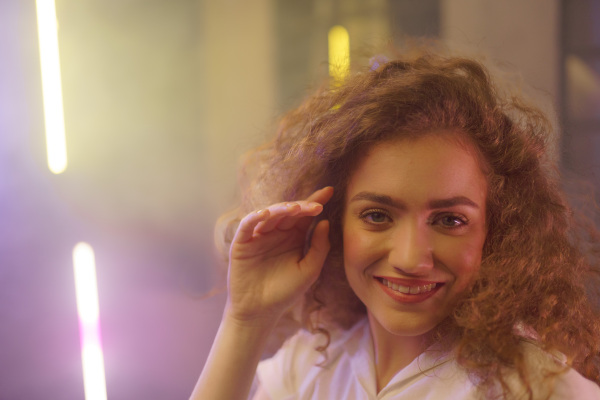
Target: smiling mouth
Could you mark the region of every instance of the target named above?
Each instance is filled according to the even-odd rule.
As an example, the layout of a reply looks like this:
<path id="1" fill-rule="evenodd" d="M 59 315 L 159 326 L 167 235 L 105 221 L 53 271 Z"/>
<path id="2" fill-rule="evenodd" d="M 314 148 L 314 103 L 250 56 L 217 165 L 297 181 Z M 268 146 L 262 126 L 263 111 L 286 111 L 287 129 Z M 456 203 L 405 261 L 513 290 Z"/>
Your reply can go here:
<path id="1" fill-rule="evenodd" d="M 394 291 L 405 294 L 418 294 L 430 292 L 437 287 L 438 283 L 433 283 L 425 285 L 419 286 L 405 286 L 390 282 L 384 278 L 380 278 L 381 283 Z"/>

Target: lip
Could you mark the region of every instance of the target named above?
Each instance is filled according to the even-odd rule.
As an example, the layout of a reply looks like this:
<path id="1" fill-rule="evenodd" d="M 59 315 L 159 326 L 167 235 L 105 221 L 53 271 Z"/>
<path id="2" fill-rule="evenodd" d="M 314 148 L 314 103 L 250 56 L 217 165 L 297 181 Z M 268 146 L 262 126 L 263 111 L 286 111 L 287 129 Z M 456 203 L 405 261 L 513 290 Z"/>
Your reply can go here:
<path id="1" fill-rule="evenodd" d="M 411 303 L 419 303 L 428 299 L 437 293 L 437 291 L 445 284 L 442 282 L 430 281 L 406 279 L 380 276 L 373 277 L 384 292 L 396 302 L 413 304 Z M 398 291 L 394 290 L 383 283 L 382 279 L 404 286 L 412 287 L 419 286 L 423 286 L 431 284 L 436 284 L 436 287 L 427 292 L 415 294 L 402 293 Z"/>

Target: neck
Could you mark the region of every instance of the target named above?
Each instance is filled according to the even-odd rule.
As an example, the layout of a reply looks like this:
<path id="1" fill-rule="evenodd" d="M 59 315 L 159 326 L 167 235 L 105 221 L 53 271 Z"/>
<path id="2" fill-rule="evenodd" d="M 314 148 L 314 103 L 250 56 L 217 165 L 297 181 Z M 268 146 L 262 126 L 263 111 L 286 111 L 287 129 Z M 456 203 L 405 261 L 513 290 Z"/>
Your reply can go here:
<path id="1" fill-rule="evenodd" d="M 399 336 L 388 331 L 374 318 L 369 314 L 368 316 L 374 351 L 377 388 L 377 392 L 384 388 L 395 375 L 398 372 L 407 366 L 416 358 L 425 351 L 428 346 L 427 335 L 409 336 Z"/>

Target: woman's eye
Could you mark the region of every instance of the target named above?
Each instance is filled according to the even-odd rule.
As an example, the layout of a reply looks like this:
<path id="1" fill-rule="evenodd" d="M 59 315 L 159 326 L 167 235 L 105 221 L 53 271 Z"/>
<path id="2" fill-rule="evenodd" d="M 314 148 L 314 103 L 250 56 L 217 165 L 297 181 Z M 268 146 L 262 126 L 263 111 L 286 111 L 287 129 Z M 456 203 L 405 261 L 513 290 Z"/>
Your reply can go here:
<path id="1" fill-rule="evenodd" d="M 453 215 L 443 215 L 438 219 L 438 223 L 444 227 L 449 228 L 457 228 L 467 224 L 467 220 L 459 216 Z"/>
<path id="2" fill-rule="evenodd" d="M 388 214 L 383 211 L 375 210 L 370 210 L 372 211 L 368 211 L 361 213 L 360 218 L 371 224 L 381 224 L 385 223 L 389 221 L 389 217 Z"/>

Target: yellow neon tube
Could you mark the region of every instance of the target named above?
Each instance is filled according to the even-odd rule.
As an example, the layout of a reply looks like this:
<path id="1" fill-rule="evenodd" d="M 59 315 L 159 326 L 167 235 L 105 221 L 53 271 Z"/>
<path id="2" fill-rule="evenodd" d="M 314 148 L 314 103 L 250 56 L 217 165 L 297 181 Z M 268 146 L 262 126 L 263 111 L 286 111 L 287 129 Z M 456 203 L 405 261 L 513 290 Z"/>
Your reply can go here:
<path id="1" fill-rule="evenodd" d="M 336 25 L 329 30 L 328 36 L 329 58 L 329 73 L 336 83 L 341 83 L 349 73 L 350 69 L 350 48 L 348 31 L 342 26 Z"/>
<path id="2" fill-rule="evenodd" d="M 67 163 L 67 157 L 64 118 L 61 83 L 56 12 L 54 0 L 36 0 L 41 70 L 47 150 L 48 164 L 50 171 L 56 174 L 62 173 L 66 169 Z"/>

